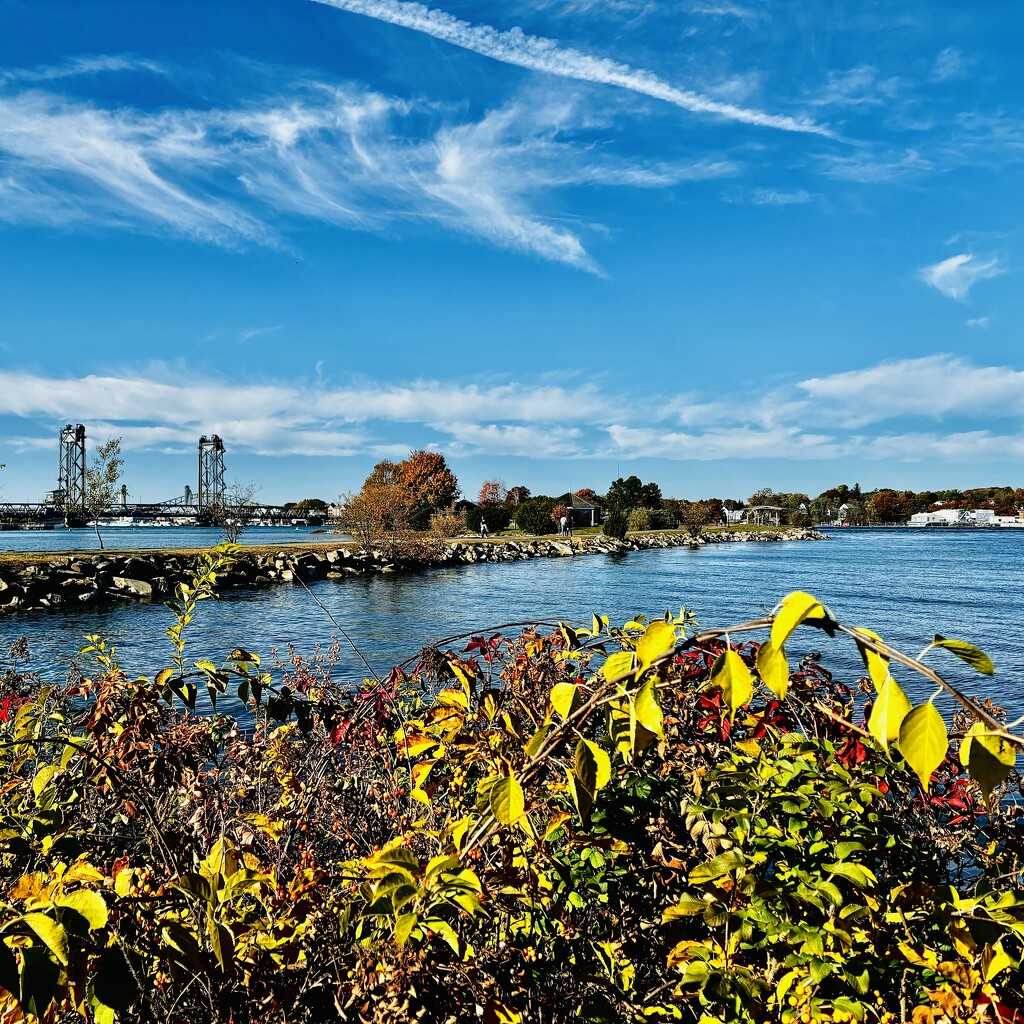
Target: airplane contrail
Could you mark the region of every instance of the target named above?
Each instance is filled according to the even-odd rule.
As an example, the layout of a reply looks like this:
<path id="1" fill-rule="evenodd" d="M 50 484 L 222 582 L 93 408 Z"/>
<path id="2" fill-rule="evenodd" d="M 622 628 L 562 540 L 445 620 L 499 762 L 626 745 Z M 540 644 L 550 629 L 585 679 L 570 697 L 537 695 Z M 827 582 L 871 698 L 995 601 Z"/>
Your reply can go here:
<path id="1" fill-rule="evenodd" d="M 312 0 L 318 3 L 416 31 L 501 62 L 566 78 L 614 86 L 663 101 L 695 113 L 712 115 L 742 123 L 785 131 L 833 136 L 828 129 L 808 119 L 773 114 L 717 101 L 671 84 L 652 73 L 606 58 L 596 57 L 571 48 L 562 47 L 554 40 L 526 34 L 519 28 L 503 31 L 487 25 L 475 25 L 419 3 L 402 0 Z"/>

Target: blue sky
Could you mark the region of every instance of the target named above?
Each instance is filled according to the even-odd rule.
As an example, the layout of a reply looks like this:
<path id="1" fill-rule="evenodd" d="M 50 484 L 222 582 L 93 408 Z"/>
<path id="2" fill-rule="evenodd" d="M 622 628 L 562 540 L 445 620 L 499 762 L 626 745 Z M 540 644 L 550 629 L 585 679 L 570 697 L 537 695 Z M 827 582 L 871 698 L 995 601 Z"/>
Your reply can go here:
<path id="1" fill-rule="evenodd" d="M 395 0 L 98 0 L 0 0 L 0 454 L 3 497 L 34 500 L 55 483 L 59 427 L 83 421 L 92 440 L 123 436 L 128 489 L 140 501 L 175 496 L 194 478 L 198 435 L 224 437 L 229 478 L 256 482 L 265 501 L 335 495 L 358 486 L 375 461 L 421 447 L 443 450 L 469 496 L 491 475 L 544 492 L 607 484 L 618 472 L 658 480 L 667 495 L 744 497 L 759 486 L 815 492 L 838 482 L 923 488 L 1024 482 L 1024 289 L 1023 12 L 943 1 L 819 5 L 773 0 L 518 0 L 497 4 L 452 0 L 434 8 Z"/>

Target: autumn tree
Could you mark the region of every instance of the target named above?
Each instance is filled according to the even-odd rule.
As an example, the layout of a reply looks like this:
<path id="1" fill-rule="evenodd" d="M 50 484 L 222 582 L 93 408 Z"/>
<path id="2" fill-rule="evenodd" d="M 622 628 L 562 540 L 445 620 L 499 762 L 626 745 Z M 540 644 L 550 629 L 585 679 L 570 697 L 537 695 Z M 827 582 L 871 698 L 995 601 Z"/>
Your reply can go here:
<path id="1" fill-rule="evenodd" d="M 477 497 L 477 504 L 483 508 L 490 508 L 505 507 L 507 503 L 508 491 L 504 481 L 499 478 L 491 478 L 483 482 Z"/>
<path id="2" fill-rule="evenodd" d="M 206 514 L 210 523 L 221 528 L 228 543 L 237 543 L 245 529 L 249 526 L 254 517 L 254 508 L 259 488 L 252 482 L 243 482 L 235 480 L 226 487 L 220 500 L 208 507 Z"/>
<path id="3" fill-rule="evenodd" d="M 531 497 L 531 493 L 530 489 L 522 485 L 518 485 L 508 489 L 506 496 L 506 507 L 513 509 Z"/>
<path id="4" fill-rule="evenodd" d="M 599 508 L 603 506 L 603 499 L 597 492 L 590 488 L 583 488 L 574 492 L 574 496 L 578 498 L 582 501 Z"/>
<path id="5" fill-rule="evenodd" d="M 340 502 L 341 507 L 340 524 L 355 536 L 363 549 L 368 550 L 379 544 L 387 547 L 392 557 L 396 557 L 411 528 L 414 501 L 412 493 L 402 478 L 402 464 L 384 460 L 376 464 L 358 493 L 345 495 Z"/>
<path id="6" fill-rule="evenodd" d="M 85 510 L 87 517 L 92 519 L 100 549 L 105 548 L 100 532 L 99 519 L 110 510 L 115 501 L 117 485 L 123 471 L 123 460 L 121 456 L 121 437 L 108 439 L 104 444 L 97 447 L 91 463 L 85 469 Z"/>
<path id="7" fill-rule="evenodd" d="M 431 515 L 452 505 L 459 496 L 458 480 L 448 467 L 442 453 L 420 450 L 411 452 L 409 458 L 394 465 L 397 481 L 407 490 L 411 503 L 409 516 L 410 524 L 414 529 L 428 529 Z"/>

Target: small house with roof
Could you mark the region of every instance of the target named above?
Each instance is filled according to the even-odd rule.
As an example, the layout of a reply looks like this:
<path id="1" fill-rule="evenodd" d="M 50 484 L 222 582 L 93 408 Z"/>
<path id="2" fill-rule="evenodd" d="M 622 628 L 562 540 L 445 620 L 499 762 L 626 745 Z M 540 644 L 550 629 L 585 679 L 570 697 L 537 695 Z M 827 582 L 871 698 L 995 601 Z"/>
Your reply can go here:
<path id="1" fill-rule="evenodd" d="M 597 526 L 600 520 L 600 508 L 574 494 L 568 493 L 557 498 L 556 503 L 566 506 L 573 528 L 591 526 Z"/>

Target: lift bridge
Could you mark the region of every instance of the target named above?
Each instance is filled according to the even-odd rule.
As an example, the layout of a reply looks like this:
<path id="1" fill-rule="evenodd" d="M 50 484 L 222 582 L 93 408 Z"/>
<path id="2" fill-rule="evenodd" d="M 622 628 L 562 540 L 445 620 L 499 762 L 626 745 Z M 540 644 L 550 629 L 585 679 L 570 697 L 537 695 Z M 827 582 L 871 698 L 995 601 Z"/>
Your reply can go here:
<path id="1" fill-rule="evenodd" d="M 195 491 L 186 483 L 183 495 L 162 501 L 143 503 L 129 502 L 127 487 L 122 485 L 115 501 L 99 513 L 98 518 L 115 520 L 125 524 L 137 522 L 143 524 L 166 521 L 170 525 L 205 525 L 214 523 L 226 516 L 271 524 L 291 521 L 290 513 L 280 506 L 259 503 L 233 504 L 225 483 L 224 442 L 218 435 L 204 436 L 198 442 L 198 485 Z M 69 526 L 84 526 L 92 516 L 88 510 L 86 477 L 85 426 L 68 424 L 60 431 L 58 487 L 46 495 L 42 502 L 0 502 L 0 526 L 63 524 Z"/>

